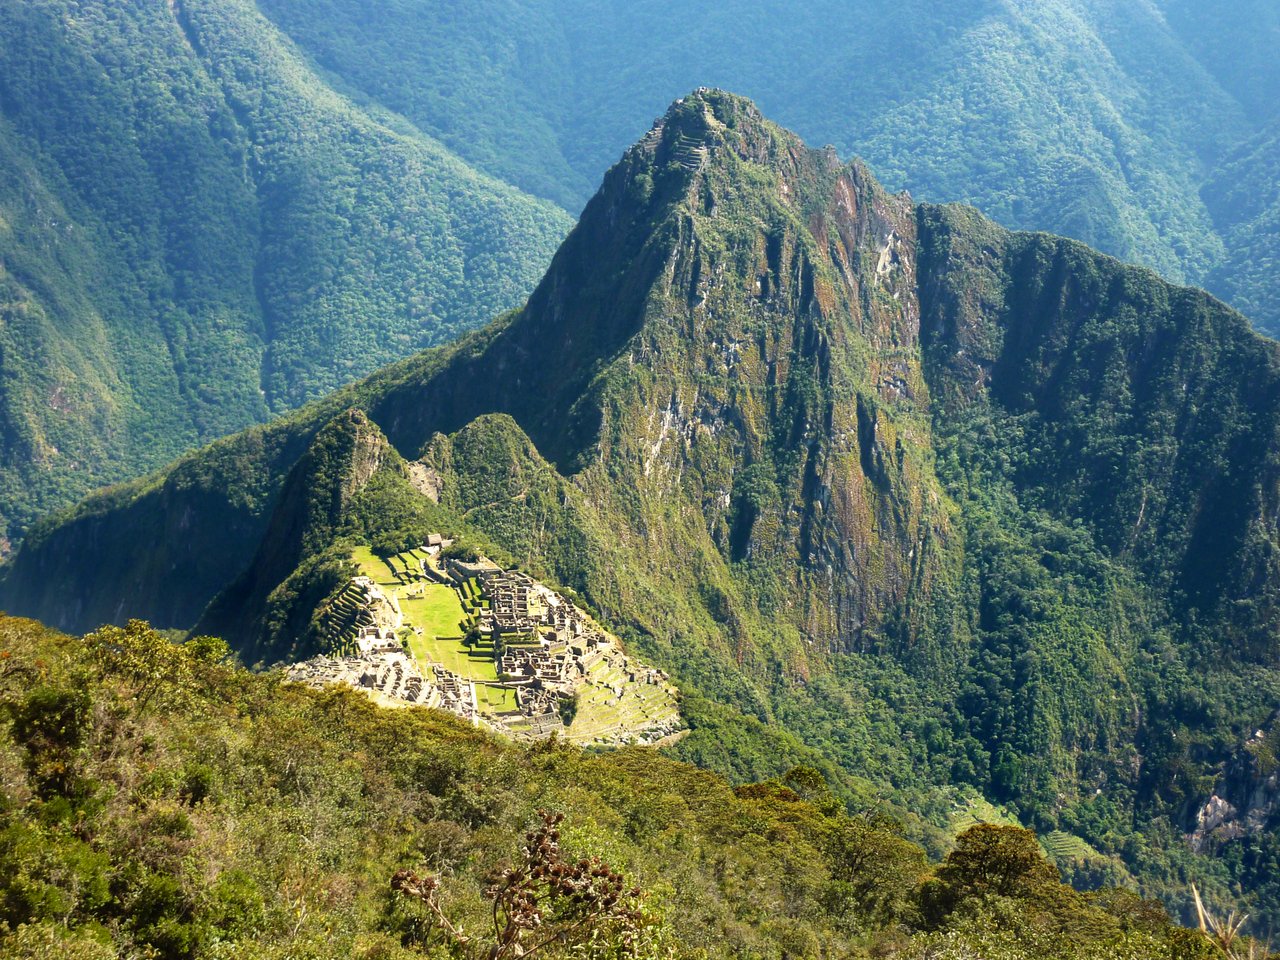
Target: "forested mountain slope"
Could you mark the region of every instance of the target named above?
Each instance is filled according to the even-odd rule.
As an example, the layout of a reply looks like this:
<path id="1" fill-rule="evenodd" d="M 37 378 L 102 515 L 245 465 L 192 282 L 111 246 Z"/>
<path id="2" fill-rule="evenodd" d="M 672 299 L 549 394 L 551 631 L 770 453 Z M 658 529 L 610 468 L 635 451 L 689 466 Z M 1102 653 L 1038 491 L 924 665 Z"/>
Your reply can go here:
<path id="1" fill-rule="evenodd" d="M 1270 317 L 1280 311 L 1280 287 L 1274 282 L 1280 263 L 1280 119 L 1275 119 L 1259 134 L 1242 145 L 1225 159 L 1203 190 L 1205 201 L 1228 240 L 1228 257 L 1214 272 L 1208 283 L 1251 316 Z"/>
<path id="2" fill-rule="evenodd" d="M 875 804 L 850 807 L 813 767 L 794 767 L 764 782 L 739 786 L 643 747 L 592 753 L 552 742 L 526 746 L 500 740 L 434 710 L 381 710 L 353 690 L 316 691 L 229 665 L 224 645 L 206 638 L 178 647 L 138 623 L 73 639 L 7 616 L 0 619 L 0 770 L 6 798 L 0 846 L 0 954 L 25 960 L 95 960 L 144 955 L 189 960 L 235 957 L 256 960 L 405 960 L 425 956 L 704 958 L 759 957 L 1052 960 L 1229 960 L 1207 935 L 1174 925 L 1160 905 L 1119 889 L 1082 894 L 1063 885 L 1030 832 L 1009 826 L 975 825 L 941 862 L 931 862 Z"/>
<path id="3" fill-rule="evenodd" d="M 456 343 L 402 362 L 283 419 L 221 441 L 147 479 L 105 491 L 33 530 L 0 585 L 3 606 L 73 630 L 141 615 L 161 626 L 221 633 L 252 662 L 294 655 L 315 606 L 340 585 L 351 544 L 419 538 L 440 528 L 473 538 L 575 593 L 638 650 L 681 680 L 691 732 L 678 754 L 743 778 L 770 771 L 769 727 L 742 723 L 740 710 L 841 767 L 867 797 L 881 790 L 919 815 L 921 832 L 944 831 L 980 792 L 1062 840 L 1060 861 L 1081 884 L 1134 877 L 1182 905 L 1189 871 L 1218 893 L 1236 888 L 1268 922 L 1280 907 L 1265 867 L 1278 850 L 1266 790 L 1255 810 L 1242 773 L 1234 828 L 1186 844 L 1221 776 L 1269 748 L 1276 695 L 1277 509 L 1280 502 L 1280 349 L 1214 299 L 1055 236 L 1007 232 L 968 208 L 921 205 L 883 191 L 865 167 L 807 147 L 740 98 L 707 89 L 677 102 L 610 172 L 525 307 Z"/>
<path id="4" fill-rule="evenodd" d="M 1190 0 L 1158 0 L 1156 5 L 1163 13 L 1169 25 L 1206 70 L 1251 113 L 1263 119 L 1275 116 L 1280 107 L 1274 95 L 1280 80 L 1280 65 L 1273 54 L 1280 39 L 1280 9 L 1265 0 L 1238 0 L 1230 4 L 1209 5 Z"/>
<path id="5" fill-rule="evenodd" d="M 196 445 L 306 401 L 417 349 L 449 338 L 522 301 L 571 221 L 566 214 L 474 170 L 418 130 L 355 106 L 330 89 L 248 0 L 142 0 L 132 3 L 4 0 L 0 10 L 0 361 L 0 537 L 18 537 L 35 517 L 104 482 L 137 475 Z"/>
<path id="6" fill-rule="evenodd" d="M 797 6 L 770 0 L 736 0 L 722 4 L 502 0 L 458 7 L 433 0 L 262 0 L 260 6 L 336 83 L 404 115 L 478 166 L 576 211 L 617 152 L 644 128 L 656 106 L 698 84 L 713 84 L 752 95 L 768 113 L 812 141 L 867 160 L 891 189 L 908 188 L 918 199 L 971 202 L 1005 226 L 1056 232 L 1157 270 L 1172 281 L 1203 283 L 1241 308 L 1263 329 L 1280 330 L 1267 279 L 1248 262 L 1249 248 L 1199 195 L 1221 161 L 1268 121 L 1280 96 L 1274 53 L 1280 34 L 1275 7 L 1264 0 L 1225 4 L 1131 0 L 964 0 L 952 3 L 819 0 Z"/>

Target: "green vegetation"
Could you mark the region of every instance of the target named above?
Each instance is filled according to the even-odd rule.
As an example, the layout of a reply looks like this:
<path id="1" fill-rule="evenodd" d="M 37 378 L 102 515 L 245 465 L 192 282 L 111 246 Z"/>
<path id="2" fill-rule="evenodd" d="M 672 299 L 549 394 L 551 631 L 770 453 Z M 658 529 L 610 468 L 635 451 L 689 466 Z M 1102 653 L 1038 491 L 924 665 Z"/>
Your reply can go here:
<path id="1" fill-rule="evenodd" d="M 95 959 L 113 957 L 407 960 L 419 956 L 478 956 L 487 945 L 534 943 L 492 917 L 536 909 L 543 922 L 516 926 L 551 941 L 537 956 L 690 958 L 744 957 L 932 958 L 997 957 L 1013 960 L 1225 960 L 1205 935 L 1173 926 L 1159 905 L 1118 890 L 1082 895 L 1060 884 L 1029 832 L 1012 827 L 974 827 L 940 864 L 930 864 L 893 822 L 873 810 L 846 810 L 811 767 L 741 788 L 645 748 L 590 754 L 552 743 L 523 747 L 489 737 L 443 714 L 421 709 L 381 710 L 353 691 L 314 691 L 228 665 L 225 645 L 209 638 L 174 646 L 138 621 L 75 640 L 7 617 L 0 624 L 0 948 L 6 957 Z M 622 907 L 588 924 L 595 937 L 559 937 L 573 905 L 538 884 L 541 877 L 574 877 L 587 870 Z M 502 891 L 528 890 L 518 901 Z"/>
<path id="2" fill-rule="evenodd" d="M 407 622 L 422 628 L 425 633 L 433 637 L 458 638 L 464 631 L 466 617 L 457 593 L 452 587 L 436 584 L 425 584 L 420 589 L 420 594 L 402 599 L 401 604 Z"/>
<path id="3" fill-rule="evenodd" d="M 354 95 L 405 118 L 480 168 L 576 212 L 603 172 L 646 126 L 658 107 L 700 85 L 713 84 L 745 94 L 807 139 L 868 160 L 887 185 L 932 201 L 968 201 L 1009 227 L 1053 231 L 1160 270 L 1168 279 L 1209 284 L 1267 330 L 1280 330 L 1271 269 L 1257 261 L 1256 231 L 1224 219 L 1201 188 L 1240 169 L 1226 160 L 1273 118 L 1280 88 L 1274 53 L 1280 40 L 1280 18 L 1267 0 L 1212 4 L 1187 0 L 1080 2 L 1049 0 L 999 5 L 977 0 L 843 3 L 812 0 L 780 16 L 768 6 L 741 0 L 717 4 L 644 0 L 602 7 L 588 0 L 563 0 L 552 7 L 530 0 L 453 4 L 430 0 L 260 0 L 264 14 Z M 1274 184 L 1274 160 L 1251 168 Z"/>
<path id="4" fill-rule="evenodd" d="M 351 557 L 361 575 L 369 577 L 377 584 L 390 587 L 398 586 L 399 582 L 386 558 L 375 555 L 369 547 L 361 546 L 353 549 Z"/>
<path id="5" fill-rule="evenodd" d="M 413 635 L 408 638 L 410 651 L 423 663 L 436 663 L 466 679 L 478 681 L 496 682 L 499 678 L 490 646 L 477 646 L 469 648 L 463 645 L 461 638 L 455 635 L 433 636 L 424 632 L 424 636 Z"/>
<path id="6" fill-rule="evenodd" d="M 909 836 L 940 858 L 963 819 L 1033 825 L 1081 888 L 1129 881 L 1189 919 L 1191 878 L 1216 910 L 1237 902 L 1264 931 L 1280 917 L 1276 837 L 1263 792 L 1274 758 L 1277 642 L 1280 352 L 1222 304 L 1058 237 L 1009 233 L 967 208 L 919 206 L 884 191 L 864 167 L 806 147 L 740 98 L 710 90 L 683 100 L 612 170 L 525 308 L 448 347 L 412 358 L 268 426 L 230 438 L 152 478 L 102 493 L 31 533 L 0 587 L 6 607 L 87 630 L 131 607 L 160 626 L 225 636 L 248 662 L 269 663 L 315 653 L 315 614 L 350 575 L 353 544 L 413 545 L 432 530 L 460 534 L 459 551 L 479 551 L 570 591 L 637 656 L 668 671 L 680 686 L 688 732 L 669 752 L 743 784 L 780 776 L 796 764 L 819 768 L 842 802 L 893 807 Z M 1247 837 L 1186 839 L 1215 790 L 1242 811 L 1264 797 Z M 592 689 L 571 729 L 591 730 Z"/>
<path id="7" fill-rule="evenodd" d="M 305 402 L 423 347 L 448 340 L 522 301 L 571 221 L 567 214 L 471 169 L 435 140 L 354 105 L 332 90 L 248 0 L 146 0 L 125 4 L 104 0 L 5 0 L 0 5 L 0 354 L 4 385 L 0 395 L 0 538 L 18 539 L 37 517 L 104 483 L 135 477 L 200 444 Z"/>
<path id="8" fill-rule="evenodd" d="M 477 699 L 483 709 L 493 712 L 510 712 L 518 710 L 515 691 L 510 689 L 479 684 L 476 688 Z"/>
<path id="9" fill-rule="evenodd" d="M 1273 120 L 1258 135 L 1241 145 L 1223 162 L 1202 191 L 1207 204 L 1227 242 L 1227 256 L 1205 282 L 1209 289 L 1231 302 L 1273 336 L 1280 335 L 1280 294 L 1273 280 L 1280 263 L 1280 193 L 1276 190 L 1280 169 L 1280 120 Z"/>

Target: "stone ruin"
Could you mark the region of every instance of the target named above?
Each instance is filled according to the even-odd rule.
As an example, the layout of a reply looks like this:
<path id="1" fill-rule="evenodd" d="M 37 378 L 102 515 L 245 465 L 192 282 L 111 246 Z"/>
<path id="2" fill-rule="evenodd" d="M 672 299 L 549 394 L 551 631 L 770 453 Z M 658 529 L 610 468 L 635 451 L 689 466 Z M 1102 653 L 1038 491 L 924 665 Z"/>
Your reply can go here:
<path id="1" fill-rule="evenodd" d="M 365 627 L 357 640 L 358 652 L 344 656 L 323 656 L 293 665 L 286 672 L 287 679 L 320 688 L 335 684 L 341 684 L 372 692 L 389 699 L 415 705 L 441 707 L 442 701 L 440 691 L 422 675 L 415 660 L 406 653 L 394 634 L 376 627 Z"/>
<path id="2" fill-rule="evenodd" d="M 316 658 L 289 668 L 288 679 L 319 687 L 340 682 L 390 700 L 446 710 L 473 722 L 518 736 L 543 737 L 564 730 L 560 703 L 585 687 L 605 691 L 612 704 L 624 699 L 625 683 L 592 681 L 589 675 L 600 665 L 628 683 L 668 687 L 669 679 L 665 673 L 636 663 L 572 601 L 517 570 L 504 570 L 484 557 L 472 562 L 451 558 L 436 562 L 451 541 L 434 534 L 423 547 L 432 561 L 419 563 L 423 579 L 478 593 L 481 603 L 474 603 L 477 630 L 494 644 L 498 682 L 485 685 L 506 688 L 515 693 L 516 711 L 486 714 L 479 708 L 475 682 L 432 662 L 425 674 L 397 637 L 404 623 L 396 593 L 387 593 L 366 575 L 353 578 L 349 596 L 358 600 L 354 654 Z M 598 738 L 598 742 L 653 742 L 681 728 L 678 712 L 651 714 L 643 704 L 635 717 L 644 721 L 638 729 L 618 729 L 617 740 Z"/>

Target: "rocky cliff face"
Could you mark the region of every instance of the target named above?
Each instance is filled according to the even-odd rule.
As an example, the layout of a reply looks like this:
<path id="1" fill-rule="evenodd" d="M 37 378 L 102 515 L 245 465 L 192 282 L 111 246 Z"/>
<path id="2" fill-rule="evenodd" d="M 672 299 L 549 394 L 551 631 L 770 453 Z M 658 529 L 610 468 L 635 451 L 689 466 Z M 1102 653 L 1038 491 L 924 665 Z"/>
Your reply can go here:
<path id="1" fill-rule="evenodd" d="M 921 207 L 923 338 L 927 375 L 946 431 L 973 417 L 991 417 L 1007 426 L 999 442 L 1010 458 L 999 468 L 1027 506 L 1087 524 L 1102 549 L 1141 575 L 1179 618 L 1222 623 L 1223 633 L 1204 639 L 1240 655 L 1264 661 L 1276 653 L 1280 567 L 1276 548 L 1280 517 L 1280 350 L 1248 329 L 1247 321 L 1198 290 L 1169 286 L 1144 269 L 1120 264 L 1074 242 L 1041 234 L 1010 234 L 962 208 Z"/>
<path id="2" fill-rule="evenodd" d="M 663 196 L 656 235 L 665 239 L 661 265 L 638 304 L 636 330 L 606 359 L 575 401 L 572 430 L 539 447 L 565 450 L 578 484 L 642 529 L 654 562 L 696 547 L 709 565 L 736 567 L 766 586 L 781 615 L 822 648 L 857 647 L 865 630 L 879 630 L 903 609 L 911 585 L 927 578 L 948 535 L 943 500 L 924 453 L 929 448 L 928 397 L 919 364 L 914 209 L 908 198 L 887 196 L 860 165 L 843 165 L 830 152 L 810 150 L 738 99 L 707 91 L 676 105 L 624 160 L 627 193 Z M 520 322 L 543 330 L 556 329 L 556 316 L 572 316 L 572 306 L 539 290 Z M 540 424 L 515 414 L 538 443 Z M 557 264 L 580 275 L 587 264 Z"/>
<path id="3" fill-rule="evenodd" d="M 1227 762 L 1210 795 L 1195 812 L 1186 840 L 1198 852 L 1214 852 L 1221 844 L 1262 833 L 1272 827 L 1280 807 L 1280 766 L 1274 749 L 1280 740 L 1280 726 L 1274 714 L 1265 726 L 1255 730 Z"/>

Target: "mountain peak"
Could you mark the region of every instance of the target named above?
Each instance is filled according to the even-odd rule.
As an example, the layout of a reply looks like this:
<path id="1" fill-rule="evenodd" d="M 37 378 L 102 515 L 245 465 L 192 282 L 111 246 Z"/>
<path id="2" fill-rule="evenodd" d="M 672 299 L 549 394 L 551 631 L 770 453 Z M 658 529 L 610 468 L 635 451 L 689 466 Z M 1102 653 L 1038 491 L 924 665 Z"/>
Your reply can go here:
<path id="1" fill-rule="evenodd" d="M 783 132 L 767 120 L 750 99 L 716 88 L 701 87 L 687 96 L 676 99 L 657 123 L 684 135 L 697 138 L 714 137 L 727 131 L 762 130 L 766 127 L 778 132 Z"/>
<path id="2" fill-rule="evenodd" d="M 1046 234 L 1012 234 L 967 208 L 918 206 L 882 190 L 868 172 L 771 125 L 748 100 L 705 89 L 681 100 L 613 167 L 524 308 L 452 347 L 411 360 L 275 424 L 219 443 L 161 475 L 107 492 L 28 536 L 0 586 L 0 604 L 81 628 L 132 615 L 186 628 L 205 610 L 252 659 L 295 655 L 318 611 L 349 583 L 353 544 L 420 542 L 432 530 L 482 537 L 548 581 L 570 588 L 681 678 L 821 743 L 836 759 L 894 783 L 956 775 L 1030 816 L 1057 823 L 1188 823 L 1228 764 L 1236 716 L 1257 716 L 1255 730 L 1275 727 L 1266 671 L 1279 655 L 1280 347 L 1252 336 L 1242 318 L 1206 297 Z M 1244 689 L 1246 676 L 1260 677 L 1234 714 L 1200 710 L 1209 690 Z M 1186 785 L 1141 801 L 1153 772 L 1172 771 Z M 1239 672 L 1186 680 L 1212 660 Z M 899 751 L 865 753 L 865 731 Z M 1247 795 L 1230 780 L 1215 787 L 1219 799 Z M 1092 820 L 1100 788 L 1115 812 Z M 1142 705 L 1192 704 L 1172 713 Z M 736 764 L 737 736 L 723 748 Z"/>
<path id="3" fill-rule="evenodd" d="M 812 151 L 794 134 L 770 122 L 750 99 L 716 88 L 703 87 L 674 101 L 663 115 L 655 120 L 651 129 L 626 155 L 643 155 L 661 169 L 675 166 L 695 174 L 719 154 L 729 153 L 739 158 L 769 165 L 793 166 L 798 155 L 811 154 L 822 159 L 822 166 L 833 168 L 840 166 L 834 150 Z"/>

